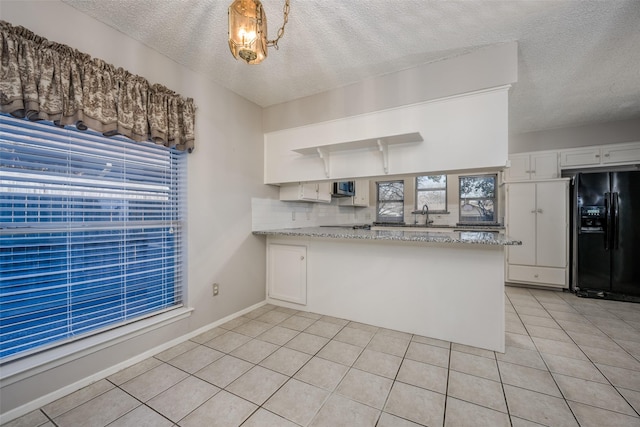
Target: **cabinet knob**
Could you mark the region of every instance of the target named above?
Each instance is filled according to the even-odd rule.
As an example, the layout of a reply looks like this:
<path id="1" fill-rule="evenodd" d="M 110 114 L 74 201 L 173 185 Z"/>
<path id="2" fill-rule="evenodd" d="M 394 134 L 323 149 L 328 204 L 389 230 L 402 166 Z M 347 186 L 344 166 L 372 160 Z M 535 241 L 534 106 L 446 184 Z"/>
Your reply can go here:
<path id="1" fill-rule="evenodd" d="M 531 211 L 531 213 L 535 213 L 538 211 L 536 210 L 535 209 Z"/>
<path id="2" fill-rule="evenodd" d="M 601 156 L 598 154 L 596 154 L 595 157 L 598 158 Z"/>
<path id="3" fill-rule="evenodd" d="M 603 156 L 606 157 L 610 157 L 610 155 L 611 154 L 607 153 Z"/>
<path id="4" fill-rule="evenodd" d="M 534 274 L 534 278 L 538 278 L 540 276 L 538 274 Z"/>
<path id="5" fill-rule="evenodd" d="M 537 209 L 537 213 L 541 213 L 542 215 L 543 211 L 542 209 L 541 209 Z"/>
<path id="6" fill-rule="evenodd" d="M 304 256 L 300 256 L 300 259 L 301 261 L 304 260 L 305 257 Z"/>

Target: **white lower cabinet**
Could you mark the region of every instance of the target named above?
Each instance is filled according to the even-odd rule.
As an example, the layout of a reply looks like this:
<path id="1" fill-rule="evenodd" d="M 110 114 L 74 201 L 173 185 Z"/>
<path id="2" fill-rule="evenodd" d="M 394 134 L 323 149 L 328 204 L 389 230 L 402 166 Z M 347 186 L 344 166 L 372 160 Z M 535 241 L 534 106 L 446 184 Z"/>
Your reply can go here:
<path id="1" fill-rule="evenodd" d="M 522 246 L 509 246 L 507 250 L 506 281 L 511 282 L 535 284 L 568 288 L 568 237 L 569 225 L 568 206 L 569 200 L 567 179 L 545 181 L 513 183 L 507 184 L 506 209 L 506 231 L 509 236 L 522 241 Z"/>
<path id="2" fill-rule="evenodd" d="M 293 245 L 274 243 L 269 243 L 267 253 L 267 295 L 270 298 L 306 305 L 307 301 L 307 247 L 300 245 Z"/>

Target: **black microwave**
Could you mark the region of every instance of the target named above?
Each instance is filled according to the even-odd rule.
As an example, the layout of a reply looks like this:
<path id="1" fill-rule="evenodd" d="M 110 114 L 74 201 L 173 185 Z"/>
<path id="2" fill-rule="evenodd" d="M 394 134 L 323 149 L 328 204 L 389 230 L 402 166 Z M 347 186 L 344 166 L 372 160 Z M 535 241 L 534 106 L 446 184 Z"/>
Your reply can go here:
<path id="1" fill-rule="evenodd" d="M 355 181 L 339 181 L 333 183 L 333 188 L 332 197 L 347 197 L 355 195 Z"/>

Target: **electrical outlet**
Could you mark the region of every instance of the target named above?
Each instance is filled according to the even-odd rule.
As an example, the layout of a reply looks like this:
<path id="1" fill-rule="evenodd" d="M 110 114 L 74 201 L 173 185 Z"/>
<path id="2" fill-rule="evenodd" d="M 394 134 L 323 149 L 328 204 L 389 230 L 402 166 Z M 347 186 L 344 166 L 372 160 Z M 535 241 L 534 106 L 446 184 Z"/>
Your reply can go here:
<path id="1" fill-rule="evenodd" d="M 217 296 L 219 293 L 219 285 L 218 283 L 214 283 L 212 287 L 213 292 L 213 296 Z"/>

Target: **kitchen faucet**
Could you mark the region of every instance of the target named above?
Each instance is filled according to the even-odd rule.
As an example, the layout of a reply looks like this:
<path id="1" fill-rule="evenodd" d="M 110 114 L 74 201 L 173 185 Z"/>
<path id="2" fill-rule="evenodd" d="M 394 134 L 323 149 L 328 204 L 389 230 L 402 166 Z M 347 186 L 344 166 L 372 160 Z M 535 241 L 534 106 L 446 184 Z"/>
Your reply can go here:
<path id="1" fill-rule="evenodd" d="M 433 223 L 433 220 L 430 221 L 429 218 L 429 208 L 427 204 L 424 204 L 422 210 L 422 215 L 426 215 L 426 217 L 425 226 L 429 227 L 429 224 Z"/>

